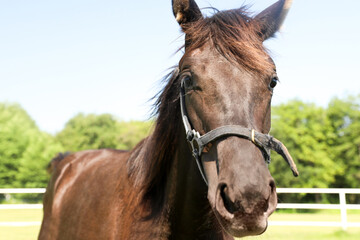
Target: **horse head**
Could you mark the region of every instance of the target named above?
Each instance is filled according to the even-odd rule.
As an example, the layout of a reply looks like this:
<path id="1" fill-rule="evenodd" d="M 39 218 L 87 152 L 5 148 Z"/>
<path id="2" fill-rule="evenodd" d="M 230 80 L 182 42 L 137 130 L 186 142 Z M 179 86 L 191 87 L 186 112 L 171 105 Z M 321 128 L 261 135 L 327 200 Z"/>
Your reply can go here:
<path id="1" fill-rule="evenodd" d="M 269 149 L 278 150 L 291 165 L 294 175 L 298 175 L 296 167 L 286 149 L 280 142 L 268 135 L 271 124 L 271 99 L 278 80 L 275 65 L 263 45 L 263 41 L 273 36 L 280 27 L 291 5 L 290 0 L 280 0 L 254 17 L 248 16 L 243 8 L 215 13 L 212 17 L 204 17 L 194 0 L 172 0 L 173 12 L 185 35 L 185 53 L 179 63 L 178 77 L 181 82 L 181 106 L 186 134 L 191 145 L 194 156 L 199 163 L 199 168 L 208 186 L 208 199 L 212 209 L 223 228 L 230 234 L 237 237 L 260 234 L 266 230 L 268 218 L 276 208 L 277 200 L 275 183 L 268 169 Z"/>

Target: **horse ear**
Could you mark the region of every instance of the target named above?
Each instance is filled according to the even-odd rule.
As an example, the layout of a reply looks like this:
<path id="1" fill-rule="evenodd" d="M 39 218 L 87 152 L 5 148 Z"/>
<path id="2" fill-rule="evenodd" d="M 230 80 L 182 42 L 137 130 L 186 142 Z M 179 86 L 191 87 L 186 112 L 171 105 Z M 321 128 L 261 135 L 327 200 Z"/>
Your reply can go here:
<path id="1" fill-rule="evenodd" d="M 174 15 L 177 21 L 180 25 L 182 28 L 184 24 L 196 21 L 202 18 L 203 17 L 199 8 L 195 2 L 194 0 L 172 0 L 172 6 Z"/>
<path id="2" fill-rule="evenodd" d="M 292 0 L 279 0 L 279 1 L 275 3 L 260 13 L 255 17 L 255 20 L 260 22 L 261 31 L 260 34 L 263 40 L 265 40 L 273 36 L 280 28 L 291 6 L 292 2 Z"/>

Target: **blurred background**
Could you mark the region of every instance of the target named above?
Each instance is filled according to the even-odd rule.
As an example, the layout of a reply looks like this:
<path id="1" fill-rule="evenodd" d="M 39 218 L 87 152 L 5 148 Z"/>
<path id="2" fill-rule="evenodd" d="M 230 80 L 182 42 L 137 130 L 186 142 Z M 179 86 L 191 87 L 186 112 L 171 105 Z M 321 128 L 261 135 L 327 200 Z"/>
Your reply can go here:
<path id="1" fill-rule="evenodd" d="M 150 1 L 141 0 L 135 1 L 68 1 L 0 1 L 0 188 L 45 188 L 49 177 L 46 171 L 47 164 L 59 152 L 101 148 L 131 149 L 135 144 L 150 133 L 155 119 L 151 116 L 153 98 L 163 87 L 161 80 L 179 60 L 182 54 L 183 36 L 177 23 L 173 17 L 170 0 Z M 283 27 L 276 37 L 264 42 L 276 64 L 280 82 L 274 93 L 273 101 L 271 134 L 285 143 L 297 163 L 301 176 L 293 179 L 291 172 L 281 158 L 274 154 L 270 169 L 278 187 L 315 188 L 360 188 L 360 43 L 360 1 L 354 0 L 295 0 Z M 196 0 L 200 8 L 213 7 L 222 10 L 248 5 L 250 14 L 254 15 L 276 1 L 272 0 L 248 0 L 244 1 L 224 0 Z M 316 194 L 279 194 L 279 202 L 326 203 L 339 203 L 338 195 Z M 12 195 L 0 194 L 0 203 L 41 202 L 42 194 Z M 360 236 L 359 228 L 352 233 L 343 233 L 333 229 L 328 233 L 320 233 L 328 239 L 354 239 Z M 360 194 L 351 194 L 346 197 L 349 204 L 360 204 Z M 9 221 L 13 213 L 3 213 L 0 221 Z M 283 239 L 277 235 L 265 235 L 264 239 Z M 354 210 L 351 214 L 360 221 L 359 211 Z M 211 15 L 213 10 L 203 9 L 204 15 Z M 333 216 L 331 211 L 322 214 L 327 218 Z M 3 230 L 0 223 L 0 232 L 9 232 L 7 228 Z M 41 218 L 41 213 L 35 212 L 36 218 Z M 322 239 L 318 232 L 314 239 Z M 315 212 L 302 210 L 308 215 Z"/>

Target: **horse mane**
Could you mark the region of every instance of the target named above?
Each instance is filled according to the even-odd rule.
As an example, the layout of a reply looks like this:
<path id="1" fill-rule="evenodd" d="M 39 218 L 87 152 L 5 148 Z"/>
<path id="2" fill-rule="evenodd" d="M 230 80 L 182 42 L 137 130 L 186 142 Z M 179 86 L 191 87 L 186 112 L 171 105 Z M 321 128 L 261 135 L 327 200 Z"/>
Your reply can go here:
<path id="1" fill-rule="evenodd" d="M 162 210 L 165 198 L 165 187 L 172 162 L 173 157 L 177 148 L 180 132 L 182 129 L 180 111 L 179 94 L 180 84 L 178 80 L 178 68 L 176 67 L 173 71 L 165 76 L 163 81 L 167 83 L 163 90 L 158 93 L 156 101 L 154 105 L 154 110 L 153 115 L 157 117 L 154 130 L 152 134 L 140 143 L 132 150 L 135 156 L 141 155 L 140 161 L 134 162 L 130 156 L 128 166 L 130 175 L 136 175 L 137 181 L 140 179 L 140 183 L 143 201 L 147 207 L 151 210 L 150 214 L 146 218 L 154 217 L 160 214 Z"/>
<path id="2" fill-rule="evenodd" d="M 135 181 L 139 183 L 141 187 L 141 193 L 144 204 L 150 210 L 149 214 L 146 218 L 156 217 L 163 212 L 165 200 L 165 189 L 173 158 L 178 146 L 180 132 L 183 128 L 180 113 L 179 93 L 180 89 L 180 83 L 178 79 L 179 70 L 176 68 L 164 78 L 166 85 L 162 91 L 157 95 L 157 99 L 154 105 L 154 113 L 157 118 L 154 131 L 150 136 L 142 141 L 138 146 L 133 149 L 133 157 L 130 157 L 128 163 L 129 174 L 135 176 Z M 185 46 L 186 50 L 185 55 L 192 50 L 199 48 L 210 40 L 217 51 L 227 59 L 235 64 L 239 64 L 252 73 L 264 74 L 273 68 L 263 45 L 259 34 L 261 26 L 245 13 L 244 7 L 238 9 L 220 12 L 215 13 L 212 17 L 206 17 L 183 27 L 186 38 Z"/>
<path id="3" fill-rule="evenodd" d="M 201 47 L 207 42 L 211 42 L 214 48 L 224 57 L 229 61 L 245 68 L 249 73 L 265 75 L 266 74 L 270 74 L 273 69 L 273 63 L 269 60 L 269 56 L 266 49 L 263 45 L 263 40 L 261 36 L 261 25 L 259 21 L 249 16 L 246 5 L 240 8 L 231 10 L 221 11 L 214 9 L 215 13 L 214 16 L 202 18 L 195 22 L 188 23 L 183 25 L 183 30 L 186 35 L 185 44 L 186 53 Z"/>
<path id="4" fill-rule="evenodd" d="M 59 163 L 64 159 L 71 154 L 70 152 L 66 152 L 64 153 L 60 152 L 48 163 L 47 168 L 47 172 L 50 174 L 52 174 L 56 168 Z"/>

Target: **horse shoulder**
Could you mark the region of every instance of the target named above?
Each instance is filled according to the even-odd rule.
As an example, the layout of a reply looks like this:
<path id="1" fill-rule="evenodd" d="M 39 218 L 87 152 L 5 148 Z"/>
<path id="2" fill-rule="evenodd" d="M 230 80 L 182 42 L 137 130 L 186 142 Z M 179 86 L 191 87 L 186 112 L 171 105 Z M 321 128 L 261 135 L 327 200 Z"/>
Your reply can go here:
<path id="1" fill-rule="evenodd" d="M 51 234 L 51 238 L 55 239 L 74 238 L 74 236 L 78 239 L 94 239 L 105 231 L 111 229 L 116 229 L 116 214 L 114 210 L 119 206 L 117 189 L 118 181 L 127 182 L 126 165 L 125 163 L 128 156 L 128 152 L 108 149 L 101 150 L 91 150 L 78 152 L 67 156 L 56 163 L 52 168 L 52 176 L 44 196 L 44 215 L 42 231 L 40 232 L 39 239 L 49 239 L 50 236 L 45 234 Z M 103 219 L 104 221 L 100 224 L 94 219 Z"/>

